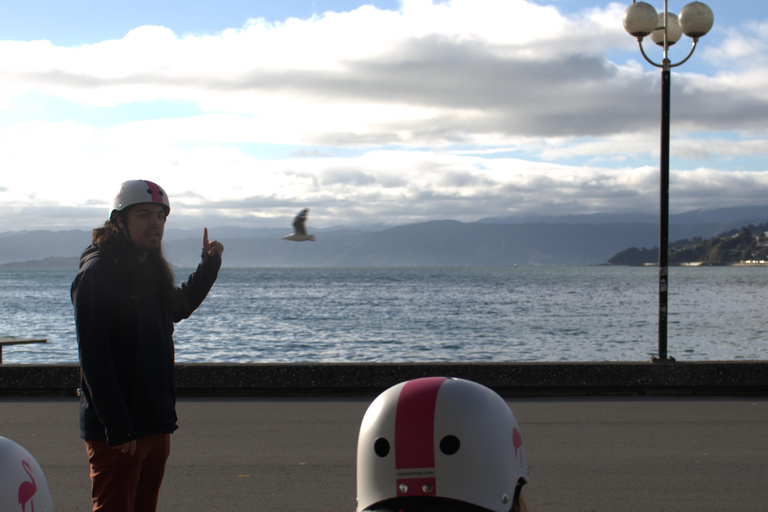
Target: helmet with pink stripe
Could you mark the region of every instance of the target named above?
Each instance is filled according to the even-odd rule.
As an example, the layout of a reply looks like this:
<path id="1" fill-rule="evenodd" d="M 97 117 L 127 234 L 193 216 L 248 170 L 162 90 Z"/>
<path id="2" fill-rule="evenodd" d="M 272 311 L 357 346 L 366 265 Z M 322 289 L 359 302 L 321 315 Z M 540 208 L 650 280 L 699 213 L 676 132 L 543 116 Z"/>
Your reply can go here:
<path id="1" fill-rule="evenodd" d="M 151 203 L 155 203 L 163 205 L 166 211 L 166 215 L 170 213 L 170 204 L 168 196 L 162 188 L 153 182 L 146 180 L 131 180 L 122 183 L 119 191 L 113 201 L 109 211 L 109 218 L 111 219 L 114 212 L 120 212 L 136 204 Z"/>
<path id="2" fill-rule="evenodd" d="M 528 482 L 528 466 L 519 426 L 514 415 L 504 400 L 492 390 L 480 384 L 462 379 L 439 377 L 429 377 L 404 382 L 391 387 L 376 398 L 368 408 L 360 428 L 357 453 L 357 511 L 374 510 L 432 510 L 509 512 L 517 500 L 522 486 Z"/>

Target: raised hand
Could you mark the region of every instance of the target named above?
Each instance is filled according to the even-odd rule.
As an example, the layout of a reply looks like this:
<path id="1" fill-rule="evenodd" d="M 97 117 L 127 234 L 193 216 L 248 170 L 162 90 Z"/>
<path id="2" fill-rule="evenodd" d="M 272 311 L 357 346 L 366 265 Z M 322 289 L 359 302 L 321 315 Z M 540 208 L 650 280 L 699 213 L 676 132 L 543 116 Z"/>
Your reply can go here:
<path id="1" fill-rule="evenodd" d="M 218 255 L 220 258 L 224 249 L 223 245 L 219 242 L 214 240 L 209 242 L 208 236 L 208 232 L 207 228 L 204 228 L 203 241 L 203 251 L 209 256 L 213 256 Z"/>

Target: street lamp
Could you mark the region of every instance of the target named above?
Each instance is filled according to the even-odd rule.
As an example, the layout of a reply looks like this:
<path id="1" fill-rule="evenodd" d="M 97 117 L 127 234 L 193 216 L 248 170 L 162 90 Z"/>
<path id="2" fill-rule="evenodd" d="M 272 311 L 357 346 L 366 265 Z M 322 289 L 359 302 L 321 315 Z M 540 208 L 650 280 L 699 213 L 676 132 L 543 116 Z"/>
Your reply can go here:
<path id="1" fill-rule="evenodd" d="M 679 16 L 668 12 L 668 0 L 664 0 L 664 13 L 658 14 L 654 7 L 645 2 L 635 2 L 626 9 L 623 19 L 624 26 L 628 33 L 636 38 L 643 57 L 651 64 L 662 69 L 661 130 L 660 171 L 660 217 L 659 248 L 659 300 L 658 355 L 654 360 L 660 362 L 675 361 L 667 355 L 667 309 L 668 287 L 669 179 L 670 76 L 670 69 L 686 62 L 692 55 L 696 48 L 699 38 L 708 33 L 715 21 L 711 10 L 706 4 L 697 1 L 687 4 L 681 11 Z M 676 64 L 672 64 L 668 56 L 668 47 L 679 41 L 683 33 L 692 39 L 693 43 L 690 51 L 684 59 Z M 642 45 L 643 38 L 649 35 L 652 41 L 663 48 L 663 61 L 659 64 L 653 61 L 647 55 Z"/>

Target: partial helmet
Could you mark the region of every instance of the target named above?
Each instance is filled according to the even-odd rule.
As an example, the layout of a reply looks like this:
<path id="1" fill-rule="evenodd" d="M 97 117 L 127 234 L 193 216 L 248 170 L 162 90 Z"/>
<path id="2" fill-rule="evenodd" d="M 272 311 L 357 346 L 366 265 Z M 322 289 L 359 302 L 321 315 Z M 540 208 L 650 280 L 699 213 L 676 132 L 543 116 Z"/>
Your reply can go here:
<path id="1" fill-rule="evenodd" d="M 153 182 L 146 180 L 131 180 L 122 183 L 120 190 L 113 201 L 109 213 L 110 220 L 115 211 L 122 211 L 133 205 L 147 203 L 155 203 L 163 205 L 166 211 L 166 215 L 170 213 L 170 204 L 168 196 L 164 190 L 158 185 Z"/>
<path id="2" fill-rule="evenodd" d="M 53 508 L 50 491 L 46 479 L 40 466 L 28 451 L 15 442 L 0 436 L 0 512 L 33 512 L 51 512 Z"/>
<path id="3" fill-rule="evenodd" d="M 360 426 L 357 453 L 357 511 L 374 510 L 420 510 L 431 509 L 430 503 L 441 502 L 440 510 L 480 510 L 498 512 L 510 512 L 523 484 L 528 482 L 528 465 L 519 425 L 507 404 L 497 393 L 482 385 L 468 380 L 440 377 L 428 377 L 400 383 L 383 392 L 369 406 Z"/>

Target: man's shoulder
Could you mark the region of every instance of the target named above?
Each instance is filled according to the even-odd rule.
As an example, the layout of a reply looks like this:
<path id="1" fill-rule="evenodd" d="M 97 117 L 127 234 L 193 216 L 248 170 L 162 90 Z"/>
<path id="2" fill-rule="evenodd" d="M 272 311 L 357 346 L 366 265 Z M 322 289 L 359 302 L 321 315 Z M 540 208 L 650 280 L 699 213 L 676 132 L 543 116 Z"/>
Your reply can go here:
<path id="1" fill-rule="evenodd" d="M 113 273 L 115 270 L 115 262 L 104 254 L 98 247 L 90 246 L 82 252 L 80 261 L 79 274 L 82 275 L 86 273 L 90 274 Z"/>
<path id="2" fill-rule="evenodd" d="M 91 245 L 82 252 L 80 258 L 80 271 L 96 266 L 94 265 L 103 265 L 107 262 L 103 255 L 101 251 L 98 247 Z"/>
<path id="3" fill-rule="evenodd" d="M 112 281 L 111 275 L 113 271 L 108 259 L 104 257 L 96 247 L 91 246 L 82 252 L 80 262 L 79 270 L 73 281 L 71 288 L 71 292 L 73 299 L 81 289 L 88 289 L 93 290 L 101 287 L 102 283 Z"/>

